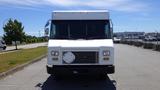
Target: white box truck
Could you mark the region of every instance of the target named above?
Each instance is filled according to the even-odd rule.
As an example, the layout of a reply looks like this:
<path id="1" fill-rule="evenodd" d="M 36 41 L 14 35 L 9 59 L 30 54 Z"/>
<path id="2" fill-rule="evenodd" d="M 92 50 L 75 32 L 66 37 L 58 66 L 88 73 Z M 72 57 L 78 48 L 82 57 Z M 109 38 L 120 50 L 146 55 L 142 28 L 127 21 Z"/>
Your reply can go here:
<path id="1" fill-rule="evenodd" d="M 113 33 L 113 29 L 111 21 L 109 17 L 109 12 L 106 10 L 91 10 L 89 11 L 53 11 L 52 14 L 52 19 L 46 24 L 45 31 L 49 38 L 48 47 L 47 72 L 52 75 L 56 77 L 63 75 L 80 74 L 102 75 L 111 74 L 115 72 L 114 61 L 114 47 L 112 37 Z M 49 25 L 50 29 L 46 27 Z"/>

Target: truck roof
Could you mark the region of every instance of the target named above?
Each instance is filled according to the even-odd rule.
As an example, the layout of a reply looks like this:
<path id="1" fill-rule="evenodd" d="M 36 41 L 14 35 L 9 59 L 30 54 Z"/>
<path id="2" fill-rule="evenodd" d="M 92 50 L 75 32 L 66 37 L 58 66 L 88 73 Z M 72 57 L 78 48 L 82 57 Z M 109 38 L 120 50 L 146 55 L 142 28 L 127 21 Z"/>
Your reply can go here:
<path id="1" fill-rule="evenodd" d="M 52 20 L 108 20 L 109 18 L 109 14 L 108 10 L 60 10 L 56 11 L 53 11 L 52 14 Z"/>

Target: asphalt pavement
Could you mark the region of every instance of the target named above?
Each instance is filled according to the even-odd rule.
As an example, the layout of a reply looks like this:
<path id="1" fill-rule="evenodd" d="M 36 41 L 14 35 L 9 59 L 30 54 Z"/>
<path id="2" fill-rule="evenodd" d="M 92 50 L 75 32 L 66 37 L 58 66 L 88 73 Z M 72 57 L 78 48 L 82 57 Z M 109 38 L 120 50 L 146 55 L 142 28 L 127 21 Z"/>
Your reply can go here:
<path id="1" fill-rule="evenodd" d="M 101 80 L 93 78 L 85 77 L 81 78 L 77 77 L 68 79 L 60 80 L 56 80 L 54 77 L 47 74 L 45 66 L 46 66 L 46 58 L 42 59 L 42 60 L 31 65 L 30 65 L 22 70 L 17 72 L 12 75 L 10 75 L 5 78 L 0 80 L 0 90 L 160 90 L 160 77 L 159 79 L 160 73 L 160 52 L 145 49 L 127 45 L 117 44 L 115 46 L 115 64 L 116 70 L 115 74 L 107 75 L 107 79 L 105 80 Z"/>

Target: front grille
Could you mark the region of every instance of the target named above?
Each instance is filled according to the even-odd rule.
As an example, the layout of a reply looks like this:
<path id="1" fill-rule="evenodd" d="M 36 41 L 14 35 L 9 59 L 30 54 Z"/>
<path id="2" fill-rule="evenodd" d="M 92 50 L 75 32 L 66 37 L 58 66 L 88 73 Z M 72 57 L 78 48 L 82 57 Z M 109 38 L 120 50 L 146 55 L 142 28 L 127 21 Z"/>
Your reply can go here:
<path id="1" fill-rule="evenodd" d="M 71 63 L 74 64 L 85 64 L 94 63 L 98 63 L 98 52 L 78 52 L 74 51 L 72 52 L 75 56 L 75 60 Z M 63 63 L 65 63 L 64 60 Z M 65 51 L 64 53 L 66 53 Z"/>

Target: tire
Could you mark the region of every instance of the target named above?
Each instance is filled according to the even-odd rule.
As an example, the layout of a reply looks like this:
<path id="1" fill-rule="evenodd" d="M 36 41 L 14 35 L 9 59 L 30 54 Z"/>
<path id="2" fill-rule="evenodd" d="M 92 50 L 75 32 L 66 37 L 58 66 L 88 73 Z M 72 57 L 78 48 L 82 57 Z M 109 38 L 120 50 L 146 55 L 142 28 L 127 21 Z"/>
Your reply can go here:
<path id="1" fill-rule="evenodd" d="M 99 77 L 100 80 L 105 80 L 107 76 L 107 74 L 100 74 Z"/>
<path id="2" fill-rule="evenodd" d="M 4 46 L 3 49 L 4 51 L 6 48 L 6 46 Z"/>
<path id="3" fill-rule="evenodd" d="M 63 80 L 65 78 L 61 75 L 57 74 L 51 74 L 51 76 L 53 76 L 55 80 Z"/>

